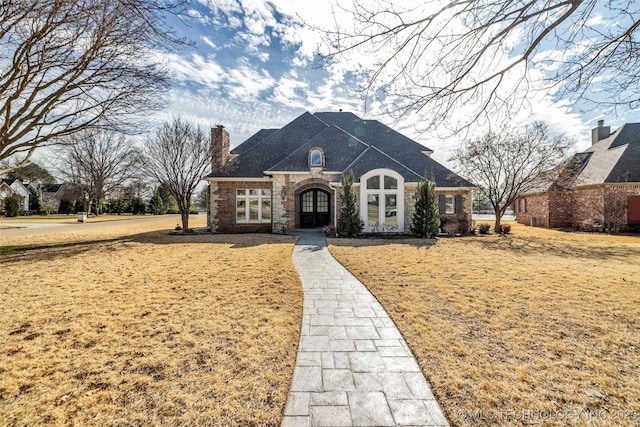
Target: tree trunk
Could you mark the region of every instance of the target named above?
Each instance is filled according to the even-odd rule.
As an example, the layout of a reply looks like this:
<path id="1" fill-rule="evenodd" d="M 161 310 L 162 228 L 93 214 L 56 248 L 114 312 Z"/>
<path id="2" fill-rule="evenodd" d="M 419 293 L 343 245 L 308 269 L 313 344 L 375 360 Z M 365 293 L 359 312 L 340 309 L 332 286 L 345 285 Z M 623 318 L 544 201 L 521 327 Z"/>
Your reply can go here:
<path id="1" fill-rule="evenodd" d="M 501 209 L 498 207 L 494 207 L 495 221 L 494 226 L 494 230 L 497 234 L 501 232 L 501 215 L 502 217 Z"/>
<path id="2" fill-rule="evenodd" d="M 185 200 L 181 197 L 176 198 L 176 199 L 180 213 L 182 222 L 182 228 L 185 233 L 189 231 L 189 209 L 190 205 L 189 200 Z"/>
<path id="3" fill-rule="evenodd" d="M 185 232 L 185 233 L 189 231 L 189 214 L 188 209 L 185 211 L 181 210 L 181 215 L 183 232 Z"/>

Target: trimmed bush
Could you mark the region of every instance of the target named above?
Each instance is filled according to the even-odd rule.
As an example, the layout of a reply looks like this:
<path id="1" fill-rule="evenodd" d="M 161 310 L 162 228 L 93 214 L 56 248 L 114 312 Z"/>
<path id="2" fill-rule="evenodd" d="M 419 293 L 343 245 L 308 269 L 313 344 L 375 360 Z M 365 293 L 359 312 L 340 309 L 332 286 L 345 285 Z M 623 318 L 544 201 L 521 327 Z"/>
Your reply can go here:
<path id="1" fill-rule="evenodd" d="M 511 230 L 511 225 L 507 224 L 502 224 L 500 228 L 501 228 L 501 233 L 506 234 L 510 234 Z"/>
<path id="2" fill-rule="evenodd" d="M 348 175 L 343 174 L 341 184 L 340 195 L 342 204 L 340 214 L 337 223 L 337 231 L 340 236 L 347 237 L 356 237 L 362 233 L 364 227 L 364 223 L 360 218 L 356 206 L 356 196 L 352 189 L 352 185 L 355 179 L 353 172 L 352 170 Z"/>
<path id="3" fill-rule="evenodd" d="M 486 223 L 482 223 L 478 225 L 478 230 L 480 234 L 488 234 L 490 230 L 491 227 L 490 224 Z"/>
<path id="4" fill-rule="evenodd" d="M 410 231 L 414 236 L 422 238 L 432 238 L 436 236 L 441 226 L 438 204 L 438 197 L 435 191 L 435 183 L 432 172 L 431 177 L 425 175 L 418 184 L 416 198 L 415 209 L 410 227 Z M 442 226 L 446 233 L 450 235 L 455 234 L 455 230 L 449 230 L 447 225 Z"/>

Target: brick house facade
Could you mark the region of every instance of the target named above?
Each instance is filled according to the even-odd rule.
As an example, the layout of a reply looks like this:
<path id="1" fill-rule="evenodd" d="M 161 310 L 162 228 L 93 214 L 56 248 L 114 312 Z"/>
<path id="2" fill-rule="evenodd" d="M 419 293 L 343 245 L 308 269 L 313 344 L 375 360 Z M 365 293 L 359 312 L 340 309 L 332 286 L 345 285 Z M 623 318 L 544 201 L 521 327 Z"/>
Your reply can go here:
<path id="1" fill-rule="evenodd" d="M 640 224 L 640 207 L 634 202 L 640 194 L 640 124 L 626 124 L 615 132 L 611 132 L 609 127 L 600 121 L 597 128 L 592 130 L 592 145 L 589 150 L 575 155 L 573 161 L 568 162 L 567 168 L 559 174 L 564 179 L 552 183 L 542 190 L 521 196 L 517 202 L 517 221 L 522 224 L 552 228 L 571 228 L 578 229 L 600 227 L 605 222 L 604 211 L 613 203 L 620 203 L 624 210 L 620 218 L 621 226 L 636 225 Z"/>
<path id="2" fill-rule="evenodd" d="M 436 184 L 436 190 L 441 196 L 441 217 L 451 222 L 471 223 L 471 192 L 474 186 L 431 158 L 432 151 L 375 120 L 364 120 L 350 113 L 305 113 L 280 129 L 263 129 L 232 150 L 229 150 L 229 134 L 223 126 L 212 128 L 212 173 L 206 178 L 209 183 L 208 226 L 213 232 L 230 233 L 257 232 L 290 232 L 299 228 L 312 228 L 335 224 L 341 207 L 339 189 L 342 175 L 352 170 L 356 178 L 353 187 L 366 232 L 408 232 L 414 210 L 417 185 L 424 171 L 433 171 Z"/>

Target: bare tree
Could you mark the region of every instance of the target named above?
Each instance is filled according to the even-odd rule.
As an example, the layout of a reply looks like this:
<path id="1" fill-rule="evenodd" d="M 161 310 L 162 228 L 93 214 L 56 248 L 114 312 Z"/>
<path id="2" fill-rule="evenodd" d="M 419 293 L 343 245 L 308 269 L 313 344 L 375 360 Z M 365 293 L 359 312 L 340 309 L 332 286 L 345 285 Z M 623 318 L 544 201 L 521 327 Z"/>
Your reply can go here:
<path id="1" fill-rule="evenodd" d="M 628 207 L 628 196 L 625 194 L 621 194 L 613 190 L 603 189 L 603 201 L 601 210 L 603 218 L 604 231 L 611 234 L 618 234 L 622 225 L 625 223 L 625 217 Z"/>
<path id="2" fill-rule="evenodd" d="M 380 91 L 395 98 L 389 112 L 401 114 L 424 110 L 425 127 L 448 119 L 454 130 L 460 130 L 482 119 L 494 123 L 497 112 L 510 113 L 527 106 L 527 93 L 536 88 L 596 107 L 601 111 L 607 108 L 621 110 L 637 108 L 640 104 L 640 60 L 638 38 L 640 34 L 640 3 L 633 0 L 456 0 L 440 1 L 400 2 L 393 0 L 354 0 L 347 11 L 353 18 L 355 26 L 345 29 L 337 18 L 335 28 L 326 32 L 325 43 L 318 53 L 328 61 L 346 60 L 353 61 L 355 52 L 369 53 L 379 61 L 369 71 L 362 90 L 367 97 L 376 95 Z M 461 107 L 474 112 L 468 119 L 456 115 Z"/>
<path id="3" fill-rule="evenodd" d="M 562 164 L 573 141 L 562 136 L 550 137 L 546 124 L 537 122 L 521 130 L 507 128 L 497 132 L 488 132 L 482 136 L 465 141 L 454 153 L 450 160 L 455 161 L 461 174 L 477 185 L 491 203 L 496 217 L 494 229 L 500 231 L 501 219 L 508 207 L 513 205 L 519 196 L 551 183 L 558 177 L 558 166 Z"/>
<path id="4" fill-rule="evenodd" d="M 97 216 L 102 213 L 102 204 L 107 197 L 123 189 L 127 183 L 132 182 L 138 175 L 141 162 L 140 152 L 124 135 L 105 130 L 86 130 L 68 137 L 66 143 L 59 148 L 60 158 L 60 175 L 64 176 L 66 180 L 85 201 L 86 209 L 90 212 L 92 204 L 95 208 L 94 212 Z"/>
<path id="5" fill-rule="evenodd" d="M 175 199 L 181 216 L 183 232 L 189 232 L 189 211 L 193 194 L 198 184 L 210 169 L 212 163 L 211 144 L 205 133 L 198 127 L 180 118 L 176 118 L 172 121 L 164 123 L 152 138 L 147 139 L 143 149 L 144 155 L 143 170 L 150 177 L 167 187 Z"/>
<path id="6" fill-rule="evenodd" d="M 184 42 L 174 37 L 167 21 L 168 15 L 180 13 L 185 0 L 156 1 L 152 0 L 4 0 L 0 6 L 0 160 L 13 156 L 20 159 L 10 167 L 19 167 L 25 165 L 38 147 L 61 143 L 64 138 L 84 129 L 103 127 L 120 130 L 133 130 L 138 126 L 133 118 L 152 111 L 161 105 L 162 95 L 168 85 L 168 77 L 158 62 L 158 50 L 175 47 Z M 0 175 L 8 171 L 2 168 Z"/>

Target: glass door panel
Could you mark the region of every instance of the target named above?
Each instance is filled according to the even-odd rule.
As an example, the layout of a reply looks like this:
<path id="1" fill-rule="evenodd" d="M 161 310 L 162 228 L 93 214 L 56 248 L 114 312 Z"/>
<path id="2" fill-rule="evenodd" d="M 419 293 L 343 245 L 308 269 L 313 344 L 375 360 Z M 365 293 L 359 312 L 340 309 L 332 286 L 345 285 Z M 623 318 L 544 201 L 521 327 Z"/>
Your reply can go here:
<path id="1" fill-rule="evenodd" d="M 379 194 L 369 194 L 367 197 L 367 224 L 370 228 L 379 225 Z"/>
<path id="2" fill-rule="evenodd" d="M 397 216 L 398 212 L 397 211 L 397 199 L 396 195 L 385 195 L 385 225 L 388 227 L 397 227 L 398 223 Z"/>

